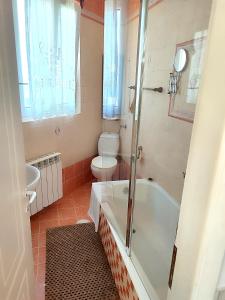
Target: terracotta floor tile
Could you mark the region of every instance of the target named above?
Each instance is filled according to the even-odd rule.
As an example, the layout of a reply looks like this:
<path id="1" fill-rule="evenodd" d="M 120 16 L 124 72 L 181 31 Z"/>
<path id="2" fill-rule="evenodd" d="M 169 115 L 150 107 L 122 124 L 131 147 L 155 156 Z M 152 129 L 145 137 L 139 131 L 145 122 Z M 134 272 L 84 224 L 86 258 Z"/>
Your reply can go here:
<path id="1" fill-rule="evenodd" d="M 32 234 L 32 248 L 34 248 L 38 247 L 38 233 L 34 234 Z"/>
<path id="2" fill-rule="evenodd" d="M 87 219 L 88 217 L 88 210 L 87 206 L 79 206 L 79 208 L 78 206 L 76 210 L 77 218 L 78 220 L 83 219 Z"/>
<path id="3" fill-rule="evenodd" d="M 62 219 L 58 222 L 60 222 L 60 226 L 63 226 L 76 224 L 77 220 L 77 217 L 72 217 L 74 218 L 68 218 Z"/>
<path id="4" fill-rule="evenodd" d="M 88 198 L 83 197 L 79 198 L 75 200 L 74 201 L 75 208 L 82 206 L 84 206 L 89 207 L 90 199 Z"/>
<path id="5" fill-rule="evenodd" d="M 49 207 L 49 210 L 45 209 L 45 210 L 39 217 L 39 221 L 50 220 L 52 220 L 58 218 L 58 208 L 56 207 Z"/>
<path id="6" fill-rule="evenodd" d="M 41 263 L 43 264 L 38 264 L 37 280 L 38 283 L 40 284 L 44 284 L 45 282 L 45 275 L 46 267 L 45 263 Z"/>
<path id="7" fill-rule="evenodd" d="M 36 212 L 36 214 L 31 216 L 31 222 L 37 221 L 39 217 L 40 213 L 39 211 L 37 214 Z"/>
<path id="8" fill-rule="evenodd" d="M 38 247 L 32 249 L 33 251 L 33 258 L 34 264 L 38 264 Z"/>
<path id="9" fill-rule="evenodd" d="M 55 227 L 59 226 L 59 220 L 57 219 L 53 219 L 55 220 L 48 220 L 50 221 L 44 220 L 46 221 L 40 221 L 39 228 L 40 226 L 40 233 L 42 233 L 46 231 L 46 229 Z"/>
<path id="10" fill-rule="evenodd" d="M 38 247 L 46 247 L 46 232 L 41 232 L 43 233 L 38 234 Z"/>
<path id="11" fill-rule="evenodd" d="M 58 208 L 59 204 L 64 203 L 64 197 L 56 201 L 53 205 L 53 207 Z"/>
<path id="12" fill-rule="evenodd" d="M 62 219 L 74 217 L 76 217 L 76 213 L 74 208 L 72 207 L 68 208 L 59 208 L 59 218 Z"/>
<path id="13" fill-rule="evenodd" d="M 75 204 L 73 199 L 70 198 L 70 199 L 65 200 L 60 202 L 59 204 L 58 202 L 58 207 L 59 209 L 66 208 L 73 208 Z"/>
<path id="14" fill-rule="evenodd" d="M 34 269 L 36 276 L 36 300 L 45 300 L 45 278 L 46 244 L 46 229 L 59 226 L 70 225 L 74 224 L 80 219 L 90 219 L 87 213 L 89 206 L 91 186 L 91 182 L 87 183 L 78 187 L 73 191 L 69 194 L 59 200 L 35 215 L 31 217 L 31 223 L 32 239 L 34 262 Z"/>
<path id="15" fill-rule="evenodd" d="M 36 264 L 34 264 L 34 270 L 35 280 L 37 276 L 38 265 Z"/>
<path id="16" fill-rule="evenodd" d="M 58 206 L 59 203 L 64 203 L 62 202 L 68 201 L 72 199 L 72 194 L 67 194 L 69 195 L 66 195 L 57 201 L 55 202 Z"/>
<path id="17" fill-rule="evenodd" d="M 43 283 L 41 284 L 37 282 L 36 285 L 36 291 L 35 296 L 36 296 L 35 300 L 45 300 L 45 287 Z"/>
<path id="18" fill-rule="evenodd" d="M 64 202 L 65 201 L 68 201 L 72 199 L 73 199 L 73 194 L 71 193 L 67 195 L 62 198 Z"/>
<path id="19" fill-rule="evenodd" d="M 39 221 L 35 220 L 36 221 L 31 220 L 31 230 L 32 234 L 40 233 L 39 232 Z"/>
<path id="20" fill-rule="evenodd" d="M 89 197 L 91 193 L 90 189 L 88 188 L 79 188 L 77 189 L 71 193 L 72 198 L 73 197 L 77 197 L 84 196 Z"/>
<path id="21" fill-rule="evenodd" d="M 45 264 L 46 260 L 46 247 L 40 247 L 38 251 L 38 265 L 41 264 Z"/>

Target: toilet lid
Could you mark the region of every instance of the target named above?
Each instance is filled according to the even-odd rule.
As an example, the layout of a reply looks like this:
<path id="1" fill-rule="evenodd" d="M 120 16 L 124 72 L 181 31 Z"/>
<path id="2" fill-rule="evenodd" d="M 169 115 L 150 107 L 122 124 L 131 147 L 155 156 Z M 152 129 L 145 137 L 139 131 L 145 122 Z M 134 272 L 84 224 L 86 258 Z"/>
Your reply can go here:
<path id="1" fill-rule="evenodd" d="M 116 158 L 112 157 L 100 156 L 96 157 L 92 160 L 92 165 L 96 167 L 97 168 L 102 168 L 100 169 L 107 168 L 111 168 L 117 165 L 117 161 Z"/>

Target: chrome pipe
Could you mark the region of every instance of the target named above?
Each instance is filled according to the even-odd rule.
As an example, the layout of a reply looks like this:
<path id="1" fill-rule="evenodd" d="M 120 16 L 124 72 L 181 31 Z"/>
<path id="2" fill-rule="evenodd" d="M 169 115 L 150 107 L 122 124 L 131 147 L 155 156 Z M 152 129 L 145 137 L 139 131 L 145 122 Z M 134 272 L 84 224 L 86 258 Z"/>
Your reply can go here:
<path id="1" fill-rule="evenodd" d="M 137 57 L 136 70 L 136 79 L 135 86 L 129 87 L 135 90 L 135 95 L 134 97 L 135 101 L 135 110 L 133 116 L 132 140 L 131 151 L 131 158 L 130 162 L 131 164 L 131 168 L 129 184 L 129 191 L 128 206 L 127 217 L 126 240 L 126 250 L 129 257 L 131 254 L 132 227 L 133 221 L 133 214 L 135 198 L 135 194 L 136 164 L 138 152 L 138 142 L 140 123 L 140 117 L 142 98 L 143 78 L 144 72 L 145 50 L 145 45 L 147 26 L 148 4 L 149 0 L 141 0 L 140 5 L 139 23 L 138 38 Z"/>

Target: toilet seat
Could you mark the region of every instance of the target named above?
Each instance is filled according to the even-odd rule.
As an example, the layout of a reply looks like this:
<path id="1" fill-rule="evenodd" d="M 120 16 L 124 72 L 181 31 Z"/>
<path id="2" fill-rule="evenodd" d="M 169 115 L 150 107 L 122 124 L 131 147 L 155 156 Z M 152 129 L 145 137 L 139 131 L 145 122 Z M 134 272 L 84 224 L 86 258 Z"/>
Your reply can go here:
<path id="1" fill-rule="evenodd" d="M 116 166 L 117 165 L 117 161 L 116 158 L 112 157 L 104 156 L 99 156 L 95 157 L 92 161 L 92 166 L 96 167 L 94 168 L 105 169 L 112 168 Z"/>

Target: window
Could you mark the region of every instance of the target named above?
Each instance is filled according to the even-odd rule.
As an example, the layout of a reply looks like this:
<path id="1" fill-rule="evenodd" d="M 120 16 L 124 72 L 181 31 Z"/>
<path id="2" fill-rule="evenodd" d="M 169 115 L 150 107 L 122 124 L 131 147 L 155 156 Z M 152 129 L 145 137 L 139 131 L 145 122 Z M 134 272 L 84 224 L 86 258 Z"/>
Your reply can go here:
<path id="1" fill-rule="evenodd" d="M 22 117 L 22 121 L 31 121 L 60 116 L 64 116 L 73 115 L 78 112 L 79 104 L 79 86 L 78 82 L 79 78 L 79 31 L 80 9 L 74 0 L 15 0 L 14 5 L 14 18 L 16 41 L 20 98 Z"/>
<path id="2" fill-rule="evenodd" d="M 125 26 L 122 22 L 122 20 L 125 22 L 124 18 L 122 17 L 122 13 L 124 13 L 124 7 L 122 7 L 121 1 L 111 0 L 105 0 L 105 8 L 104 31 L 104 53 L 103 96 L 103 118 L 108 119 L 119 119 L 121 114 L 122 93 L 123 81 L 124 55 L 124 30 Z M 124 3 L 127 1 L 123 1 Z"/>

